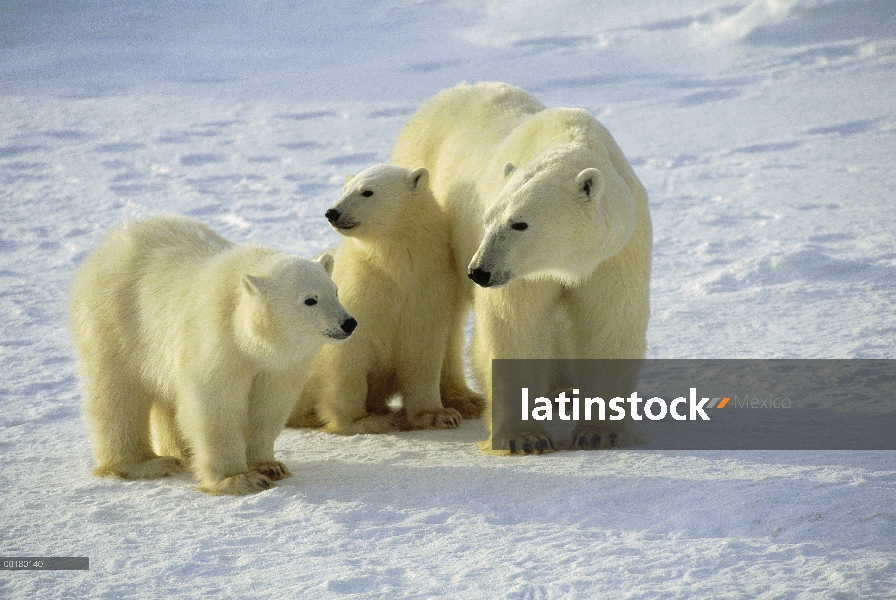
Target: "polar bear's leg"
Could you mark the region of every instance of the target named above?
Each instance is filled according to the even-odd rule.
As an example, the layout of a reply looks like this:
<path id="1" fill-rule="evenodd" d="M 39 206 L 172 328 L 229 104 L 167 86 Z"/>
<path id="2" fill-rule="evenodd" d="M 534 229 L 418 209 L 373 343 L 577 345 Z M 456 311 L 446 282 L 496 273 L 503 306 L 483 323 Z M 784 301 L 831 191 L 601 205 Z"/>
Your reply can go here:
<path id="1" fill-rule="evenodd" d="M 462 420 L 461 414 L 456 409 L 443 407 L 439 389 L 440 374 L 442 371 L 441 364 L 444 357 L 438 352 L 428 351 L 419 351 L 411 355 L 410 353 L 400 356 L 396 370 L 397 384 L 403 399 L 404 422 L 401 428 L 416 429 L 441 429 L 456 428 Z M 438 351 L 438 345 L 434 345 L 434 349 Z"/>
<path id="2" fill-rule="evenodd" d="M 558 446 L 551 435 L 539 421 L 528 421 L 524 424 L 519 418 L 519 405 L 515 402 L 508 407 L 506 400 L 495 405 L 492 397 L 489 423 L 490 439 L 480 444 L 480 450 L 498 455 L 529 454 L 540 454 L 557 450 Z M 549 379 L 541 372 L 528 372 L 511 377 L 511 381 L 526 381 L 534 391 L 549 389 Z M 502 376 L 493 381 L 489 391 L 504 399 L 519 396 L 519 388 L 501 390 L 498 386 L 507 383 Z M 504 366 L 506 377 L 507 371 L 511 366 Z M 526 369 L 526 365 L 521 365 L 518 369 Z"/>
<path id="3" fill-rule="evenodd" d="M 294 403 L 287 420 L 286 427 L 297 428 L 320 428 L 325 425 L 319 414 L 317 408 L 318 402 L 317 396 L 324 385 L 328 374 L 322 367 L 326 362 L 333 350 L 332 346 L 324 346 L 314 361 L 309 367 L 310 374 L 307 374 L 291 393 Z"/>
<path id="4" fill-rule="evenodd" d="M 248 468 L 243 430 L 246 423 L 248 402 L 250 389 L 248 381 L 236 381 L 222 369 L 210 377 L 214 380 L 201 385 L 188 382 L 180 387 L 181 399 L 178 416 L 186 439 L 194 454 L 193 468 L 200 483 L 199 490 L 213 494 L 241 495 L 262 491 L 271 487 L 271 478 Z"/>
<path id="5" fill-rule="evenodd" d="M 152 450 L 149 425 L 149 415 L 152 398 L 137 382 L 125 379 L 117 369 L 107 367 L 102 374 L 91 376 L 85 372 L 84 411 L 90 426 L 93 450 L 98 463 L 93 474 L 100 476 L 117 476 L 129 479 L 153 479 L 171 475 L 183 470 L 183 464 L 177 458 L 169 456 L 159 456 Z"/>
<path id="6" fill-rule="evenodd" d="M 492 388 L 492 358 L 526 356 L 532 358 L 549 358 L 550 348 L 534 332 L 529 340 L 522 336 L 526 328 L 509 333 L 499 310 L 493 307 L 509 306 L 512 297 L 503 296 L 506 290 L 477 292 L 476 322 L 473 335 L 472 356 L 478 382 L 485 392 L 488 401 L 485 416 L 485 421 L 490 433 L 489 439 L 479 443 L 480 450 L 498 455 L 521 454 L 537 454 L 554 451 L 558 448 L 550 434 L 540 424 L 530 421 L 525 432 L 516 427 L 516 420 L 502 413 L 502 407 L 493 405 Z M 532 387 L 546 389 L 549 382 L 545 381 Z M 517 310 L 517 314 L 528 314 L 524 311 Z"/>
<path id="7" fill-rule="evenodd" d="M 481 417 L 485 404 L 484 398 L 469 388 L 466 383 L 464 363 L 464 323 L 468 308 L 468 302 L 464 302 L 463 308 L 457 311 L 451 327 L 442 369 L 440 385 L 440 393 L 442 404 L 445 408 L 451 408 L 457 410 L 463 418 L 475 419 Z"/>
<path id="8" fill-rule="evenodd" d="M 279 480 L 289 477 L 293 474 L 285 464 L 275 459 L 274 452 L 274 442 L 283 429 L 290 412 L 297 390 L 301 390 L 306 369 L 299 369 L 300 373 L 288 372 L 274 374 L 264 373 L 258 376 L 253 385 L 252 394 L 248 408 L 247 425 L 245 429 L 246 451 L 246 458 L 249 469 L 259 472 L 273 480 Z"/>
<path id="9" fill-rule="evenodd" d="M 174 408 L 163 403 L 153 402 L 150 414 L 152 436 L 156 452 L 163 456 L 173 456 L 185 462 L 189 461 L 190 453 L 176 423 L 176 417 Z"/>
<path id="10" fill-rule="evenodd" d="M 622 397 L 627 398 L 635 391 L 641 360 L 608 360 L 582 363 L 582 368 L 575 371 L 573 380 L 595 395 L 606 398 Z M 633 420 L 628 414 L 625 419 L 618 421 L 579 421 L 569 440 L 569 448 L 576 450 L 590 450 L 629 446 L 644 443 L 645 439 L 636 428 Z"/>
<path id="11" fill-rule="evenodd" d="M 320 417 L 325 422 L 324 431 L 341 435 L 387 433 L 398 429 L 392 414 L 371 414 L 367 412 L 368 378 L 375 362 L 371 351 L 362 344 L 358 343 L 342 352 L 334 353 L 332 362 L 327 367 L 328 379 L 322 383 L 317 411 Z"/>

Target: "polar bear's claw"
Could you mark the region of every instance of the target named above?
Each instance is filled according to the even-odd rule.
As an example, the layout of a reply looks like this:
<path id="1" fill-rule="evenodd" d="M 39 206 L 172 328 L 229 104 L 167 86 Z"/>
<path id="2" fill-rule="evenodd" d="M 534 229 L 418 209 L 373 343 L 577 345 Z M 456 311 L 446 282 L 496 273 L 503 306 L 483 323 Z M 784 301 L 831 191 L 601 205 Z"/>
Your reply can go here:
<path id="1" fill-rule="evenodd" d="M 590 450 L 625 447 L 642 443 L 647 440 L 635 429 L 624 429 L 617 431 L 607 431 L 590 429 L 581 427 L 574 430 L 568 444 L 569 448 L 573 450 Z"/>
<path id="2" fill-rule="evenodd" d="M 292 474 L 288 467 L 283 463 L 279 461 L 270 461 L 272 462 L 255 463 L 249 464 L 249 468 L 267 477 L 273 481 L 284 479 L 292 476 Z"/>
<path id="3" fill-rule="evenodd" d="M 557 447 L 550 435 L 545 432 L 537 433 L 519 433 L 504 435 L 498 444 L 496 449 L 519 455 L 548 453 L 556 451 Z"/>
<path id="4" fill-rule="evenodd" d="M 596 449 L 605 448 L 611 438 L 615 438 L 615 433 L 605 437 L 596 431 L 587 429 L 577 429 L 573 434 L 569 445 L 571 449 L 589 450 Z"/>

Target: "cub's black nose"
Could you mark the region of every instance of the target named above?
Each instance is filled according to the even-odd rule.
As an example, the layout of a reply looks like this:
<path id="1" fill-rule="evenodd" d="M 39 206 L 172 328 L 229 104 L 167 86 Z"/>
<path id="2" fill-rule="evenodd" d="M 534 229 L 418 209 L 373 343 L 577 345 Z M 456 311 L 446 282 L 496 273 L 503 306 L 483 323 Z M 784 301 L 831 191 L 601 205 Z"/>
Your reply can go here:
<path id="1" fill-rule="evenodd" d="M 325 216 L 331 224 L 336 222 L 340 218 L 341 214 L 338 210 L 331 208 L 326 211 Z"/>
<path id="2" fill-rule="evenodd" d="M 357 326 L 357 322 L 354 318 L 350 317 L 341 324 L 341 328 L 345 333 L 350 334 L 354 331 Z"/>
<path id="3" fill-rule="evenodd" d="M 491 277 L 491 273 L 480 268 L 470 269 L 468 273 L 468 277 L 475 283 L 483 287 L 488 287 Z"/>

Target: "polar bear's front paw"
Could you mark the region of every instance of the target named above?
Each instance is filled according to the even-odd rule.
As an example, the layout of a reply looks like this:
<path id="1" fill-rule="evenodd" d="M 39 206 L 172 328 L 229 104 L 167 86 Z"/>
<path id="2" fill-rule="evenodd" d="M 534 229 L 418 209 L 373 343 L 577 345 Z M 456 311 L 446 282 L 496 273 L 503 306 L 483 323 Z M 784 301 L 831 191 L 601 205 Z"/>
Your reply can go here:
<path id="1" fill-rule="evenodd" d="M 252 463 L 248 465 L 249 469 L 260 473 L 273 481 L 284 479 L 293 475 L 285 464 L 279 461 L 269 461 L 271 462 Z"/>
<path id="2" fill-rule="evenodd" d="M 569 441 L 569 448 L 573 450 L 592 450 L 635 445 L 645 441 L 638 431 L 630 427 L 623 427 L 618 430 L 608 430 L 577 427 L 573 431 Z"/>
<path id="3" fill-rule="evenodd" d="M 500 454 L 514 454 L 518 455 L 533 454 L 539 454 L 557 451 L 557 446 L 552 437 L 547 432 L 521 432 L 503 435 L 492 439 L 491 451 Z"/>
<path id="4" fill-rule="evenodd" d="M 163 456 L 139 462 L 127 462 L 101 465 L 94 469 L 93 474 L 99 476 L 116 476 L 128 479 L 155 479 L 172 475 L 182 472 L 186 468 L 183 462 L 175 457 L 167 456 Z"/>
<path id="5" fill-rule="evenodd" d="M 452 408 L 442 408 L 444 409 L 427 410 L 417 413 L 412 417 L 406 417 L 402 425 L 402 429 L 450 429 L 458 427 L 462 419 L 460 412 Z"/>
<path id="6" fill-rule="evenodd" d="M 465 392 L 459 391 L 446 392 L 442 394 L 441 400 L 444 407 L 454 409 L 458 411 L 462 418 L 467 419 L 473 419 L 480 418 L 484 410 L 486 404 L 484 398 L 470 390 L 466 390 Z"/>
<path id="7" fill-rule="evenodd" d="M 571 450 L 589 450 L 602 449 L 616 446 L 618 442 L 618 434 L 614 432 L 603 432 L 587 429 L 576 429 L 571 436 L 569 444 Z"/>
<path id="8" fill-rule="evenodd" d="M 323 428 L 325 432 L 341 435 L 374 434 L 390 433 L 397 430 L 398 426 L 393 415 L 391 414 L 368 414 L 367 416 L 351 421 L 331 421 Z"/>
<path id="9" fill-rule="evenodd" d="M 253 470 L 228 477 L 222 479 L 199 487 L 200 491 L 212 494 L 235 495 L 245 495 L 260 492 L 271 488 L 273 484 L 270 478 L 263 474 Z"/>

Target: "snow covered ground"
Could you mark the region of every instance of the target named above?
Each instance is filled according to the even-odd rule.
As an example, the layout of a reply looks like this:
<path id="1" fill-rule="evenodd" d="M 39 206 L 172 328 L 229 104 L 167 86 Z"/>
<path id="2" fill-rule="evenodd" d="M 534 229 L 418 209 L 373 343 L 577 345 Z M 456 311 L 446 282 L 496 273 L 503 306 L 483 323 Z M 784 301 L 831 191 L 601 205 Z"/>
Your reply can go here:
<path id="1" fill-rule="evenodd" d="M 321 215 L 340 194 L 341 178 L 387 158 L 398 128 L 422 100 L 461 81 L 500 80 L 523 86 L 547 104 L 586 107 L 610 128 L 649 191 L 655 234 L 649 356 L 663 358 L 894 358 L 896 290 L 896 176 L 896 7 L 891 0 L 684 0 L 672 3 L 569 0 L 315 2 L 255 0 L 129 2 L 8 0 L 0 2 L 0 470 L 0 556 L 90 556 L 89 572 L 0 572 L 0 598 L 205 596 L 278 598 L 351 596 L 399 598 L 889 598 L 896 586 L 896 458 L 892 452 L 742 452 L 614 451 L 495 459 L 477 452 L 474 442 L 486 436 L 480 421 L 465 421 L 459 430 L 341 438 L 312 431 L 285 431 L 276 450 L 296 474 L 269 491 L 246 498 L 210 497 L 194 491 L 189 475 L 145 483 L 92 478 L 90 450 L 79 414 L 80 397 L 64 317 L 68 284 L 77 265 L 108 229 L 126 219 L 169 211 L 195 216 L 236 242 L 254 241 L 309 257 L 338 240 Z"/>

